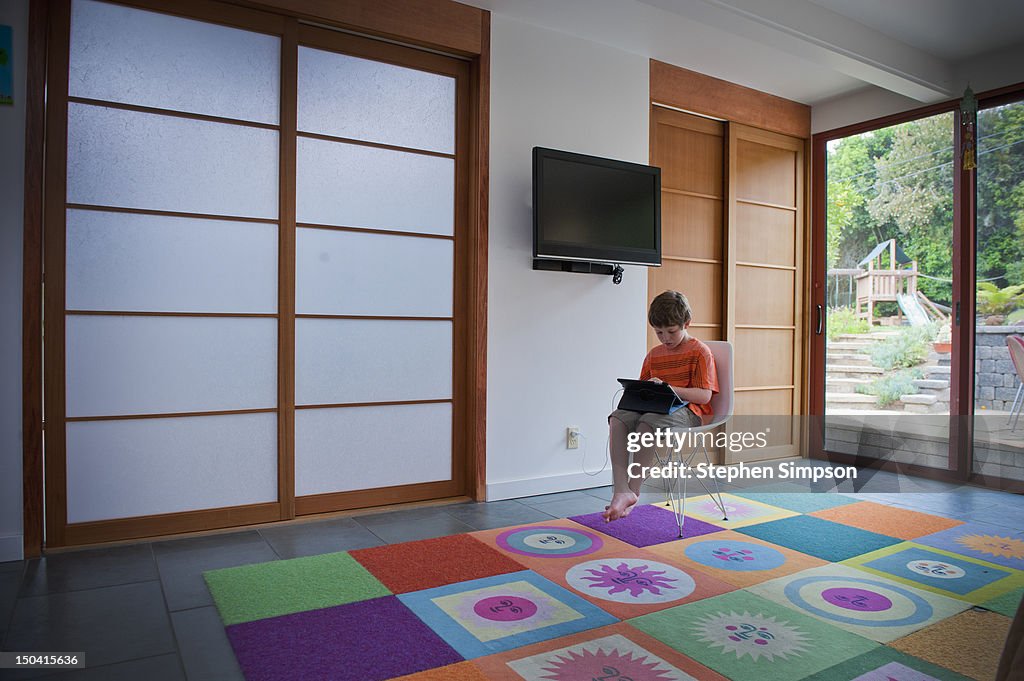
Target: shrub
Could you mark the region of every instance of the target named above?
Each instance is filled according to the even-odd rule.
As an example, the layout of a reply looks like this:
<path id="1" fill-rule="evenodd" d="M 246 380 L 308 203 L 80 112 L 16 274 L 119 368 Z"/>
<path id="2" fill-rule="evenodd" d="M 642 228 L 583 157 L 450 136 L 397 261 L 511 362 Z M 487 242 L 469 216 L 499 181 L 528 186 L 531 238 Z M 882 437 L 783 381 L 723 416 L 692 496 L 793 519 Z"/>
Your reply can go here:
<path id="1" fill-rule="evenodd" d="M 1012 285 L 1001 289 L 991 282 L 978 282 L 977 287 L 977 311 L 983 315 L 1004 315 L 1013 312 L 1024 303 L 1024 285 Z"/>
<path id="2" fill-rule="evenodd" d="M 1009 314 L 1004 323 L 1007 326 L 1024 324 L 1024 309 L 1019 309 Z"/>
<path id="3" fill-rule="evenodd" d="M 877 344 L 869 350 L 872 364 L 886 370 L 909 368 L 923 363 L 927 359 L 929 346 L 938 333 L 938 324 L 932 323 L 924 326 L 917 326 L 905 327 L 900 330 L 899 334 Z"/>
<path id="4" fill-rule="evenodd" d="M 857 386 L 856 391 L 862 394 L 876 395 L 876 404 L 880 407 L 886 407 L 900 400 L 902 395 L 916 394 L 920 391 L 913 382 L 924 374 L 917 368 L 897 371 L 874 381 L 866 386 Z"/>
<path id="5" fill-rule="evenodd" d="M 840 307 L 828 311 L 827 316 L 827 327 L 826 334 L 829 341 L 833 340 L 838 334 L 852 334 L 867 333 L 871 330 L 867 320 L 857 318 L 854 308 L 848 307 Z"/>

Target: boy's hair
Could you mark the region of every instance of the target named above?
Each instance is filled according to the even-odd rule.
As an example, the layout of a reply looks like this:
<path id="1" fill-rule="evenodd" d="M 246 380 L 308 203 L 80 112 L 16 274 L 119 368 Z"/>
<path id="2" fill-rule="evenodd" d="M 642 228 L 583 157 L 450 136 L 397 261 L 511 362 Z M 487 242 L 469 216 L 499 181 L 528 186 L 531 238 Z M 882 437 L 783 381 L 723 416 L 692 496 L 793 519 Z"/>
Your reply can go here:
<path id="1" fill-rule="evenodd" d="M 676 291 L 668 290 L 655 297 L 649 308 L 648 319 L 651 326 L 656 327 L 683 326 L 692 320 L 692 312 L 687 299 L 684 295 Z"/>

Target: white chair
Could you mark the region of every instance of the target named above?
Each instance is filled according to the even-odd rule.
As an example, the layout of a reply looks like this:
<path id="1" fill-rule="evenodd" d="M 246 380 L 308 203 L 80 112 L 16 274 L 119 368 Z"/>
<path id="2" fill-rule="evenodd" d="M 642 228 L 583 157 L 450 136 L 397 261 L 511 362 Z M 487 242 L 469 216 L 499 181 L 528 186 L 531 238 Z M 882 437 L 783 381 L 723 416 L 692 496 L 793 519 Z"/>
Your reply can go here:
<path id="1" fill-rule="evenodd" d="M 715 360 L 719 391 L 712 396 L 711 404 L 713 413 L 711 422 L 686 429 L 688 439 L 694 434 L 710 431 L 728 422 L 733 414 L 734 404 L 733 353 L 732 345 L 725 341 L 705 341 Z M 703 452 L 705 462 L 710 467 L 711 463 L 709 452 L 702 438 L 699 446 L 694 446 L 688 454 L 683 455 L 683 449 L 677 452 L 674 447 L 667 449 L 664 461 L 658 451 L 659 466 L 677 464 L 680 474 L 664 480 L 671 510 L 675 513 L 679 530 L 679 536 L 682 537 L 685 518 L 685 502 L 687 478 L 682 476 L 682 472 L 689 469 L 697 455 Z M 714 501 L 723 515 L 723 519 L 727 520 L 727 514 L 717 479 L 713 478 L 717 499 L 703 479 L 698 476 L 697 480 Z M 680 476 L 682 480 L 680 493 Z"/>

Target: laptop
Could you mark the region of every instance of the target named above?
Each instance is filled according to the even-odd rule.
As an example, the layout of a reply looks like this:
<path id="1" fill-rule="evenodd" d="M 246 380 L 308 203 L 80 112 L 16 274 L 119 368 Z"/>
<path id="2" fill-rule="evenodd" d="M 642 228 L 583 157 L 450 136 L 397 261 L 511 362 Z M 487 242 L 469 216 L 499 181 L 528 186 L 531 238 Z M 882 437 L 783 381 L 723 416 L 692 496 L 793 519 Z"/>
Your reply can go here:
<path id="1" fill-rule="evenodd" d="M 623 393 L 617 408 L 631 411 L 670 414 L 686 406 L 688 402 L 680 400 L 670 386 L 664 383 L 658 383 L 633 379 L 618 378 L 618 382 L 623 386 Z"/>

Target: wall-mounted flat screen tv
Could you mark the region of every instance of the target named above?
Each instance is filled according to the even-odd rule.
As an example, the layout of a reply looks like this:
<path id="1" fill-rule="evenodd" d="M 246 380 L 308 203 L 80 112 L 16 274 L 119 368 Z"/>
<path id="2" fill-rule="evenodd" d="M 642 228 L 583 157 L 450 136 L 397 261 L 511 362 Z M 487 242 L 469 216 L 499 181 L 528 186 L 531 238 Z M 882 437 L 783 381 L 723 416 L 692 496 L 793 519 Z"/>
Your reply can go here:
<path id="1" fill-rule="evenodd" d="M 661 265 L 660 168 L 535 146 L 533 151 L 534 257 L 541 259 L 574 260 L 622 264 Z"/>

